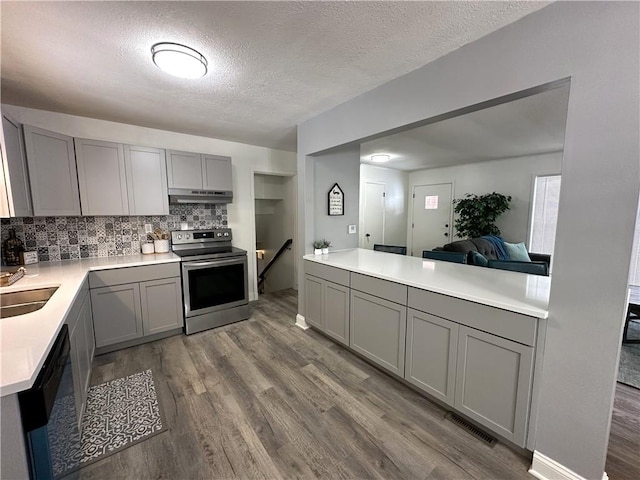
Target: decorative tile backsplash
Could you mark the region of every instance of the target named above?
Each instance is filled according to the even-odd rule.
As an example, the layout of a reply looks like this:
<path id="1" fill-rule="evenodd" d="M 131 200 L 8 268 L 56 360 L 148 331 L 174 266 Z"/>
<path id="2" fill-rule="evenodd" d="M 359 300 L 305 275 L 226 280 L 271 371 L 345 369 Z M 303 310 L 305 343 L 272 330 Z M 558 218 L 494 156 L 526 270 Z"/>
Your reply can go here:
<path id="1" fill-rule="evenodd" d="M 47 261 L 135 254 L 140 253 L 140 243 L 146 241 L 145 224 L 151 224 L 154 229 L 159 228 L 165 230 L 179 230 L 182 223 L 187 222 L 190 229 L 220 228 L 228 226 L 226 205 L 192 204 L 171 205 L 169 215 L 163 216 L 36 217 L 1 218 L 1 238 L 2 244 L 7 239 L 9 228 L 15 228 L 16 237 L 22 240 L 27 251 L 37 251 L 39 261 Z"/>

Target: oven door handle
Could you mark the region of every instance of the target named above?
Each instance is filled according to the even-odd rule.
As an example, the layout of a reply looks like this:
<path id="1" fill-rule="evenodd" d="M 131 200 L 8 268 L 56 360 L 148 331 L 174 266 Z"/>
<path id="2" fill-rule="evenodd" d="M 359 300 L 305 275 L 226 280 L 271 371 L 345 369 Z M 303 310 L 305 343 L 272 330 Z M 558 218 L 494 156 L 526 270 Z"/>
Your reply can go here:
<path id="1" fill-rule="evenodd" d="M 239 264 L 244 262 L 246 260 L 243 258 L 233 258 L 235 259 L 216 260 L 200 262 L 186 262 L 182 265 L 187 268 L 192 267 L 202 267 L 217 266 L 221 266 L 233 264 Z"/>

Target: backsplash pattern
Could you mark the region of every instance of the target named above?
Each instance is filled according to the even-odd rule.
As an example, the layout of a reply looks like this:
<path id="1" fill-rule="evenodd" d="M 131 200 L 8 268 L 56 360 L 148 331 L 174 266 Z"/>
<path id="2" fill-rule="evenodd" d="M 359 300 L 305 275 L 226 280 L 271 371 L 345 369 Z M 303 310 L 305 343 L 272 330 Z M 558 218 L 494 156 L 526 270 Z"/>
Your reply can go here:
<path id="1" fill-rule="evenodd" d="M 168 231 L 180 229 L 182 223 L 188 223 L 189 229 L 221 228 L 228 226 L 226 205 L 188 204 L 170 205 L 170 215 L 163 216 L 38 217 L 1 218 L 1 243 L 8 239 L 8 229 L 15 228 L 17 238 L 23 240 L 26 251 L 37 251 L 39 261 L 47 261 L 127 255 L 140 253 L 140 244 L 146 240 L 145 224 Z"/>

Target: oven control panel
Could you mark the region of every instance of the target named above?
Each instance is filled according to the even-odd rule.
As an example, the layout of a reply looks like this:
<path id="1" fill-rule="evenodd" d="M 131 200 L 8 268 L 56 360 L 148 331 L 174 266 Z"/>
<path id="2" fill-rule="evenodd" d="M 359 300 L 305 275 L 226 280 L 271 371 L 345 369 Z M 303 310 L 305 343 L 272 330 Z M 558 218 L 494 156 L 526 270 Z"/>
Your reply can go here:
<path id="1" fill-rule="evenodd" d="M 232 237 L 231 229 L 224 228 L 222 229 L 194 230 L 186 230 L 172 231 L 171 234 L 172 243 L 174 244 L 205 243 L 227 241 L 225 242 L 231 241 Z"/>

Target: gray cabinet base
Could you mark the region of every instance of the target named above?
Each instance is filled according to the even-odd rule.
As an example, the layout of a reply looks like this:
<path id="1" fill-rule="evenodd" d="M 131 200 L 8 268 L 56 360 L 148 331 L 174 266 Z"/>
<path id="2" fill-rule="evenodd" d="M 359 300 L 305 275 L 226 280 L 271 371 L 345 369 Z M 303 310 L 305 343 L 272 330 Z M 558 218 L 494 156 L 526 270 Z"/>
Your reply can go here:
<path id="1" fill-rule="evenodd" d="M 108 353 L 130 347 L 139 345 L 183 333 L 183 328 L 179 328 L 157 334 L 150 335 L 119 343 L 95 348 L 95 355 L 99 355 Z"/>

